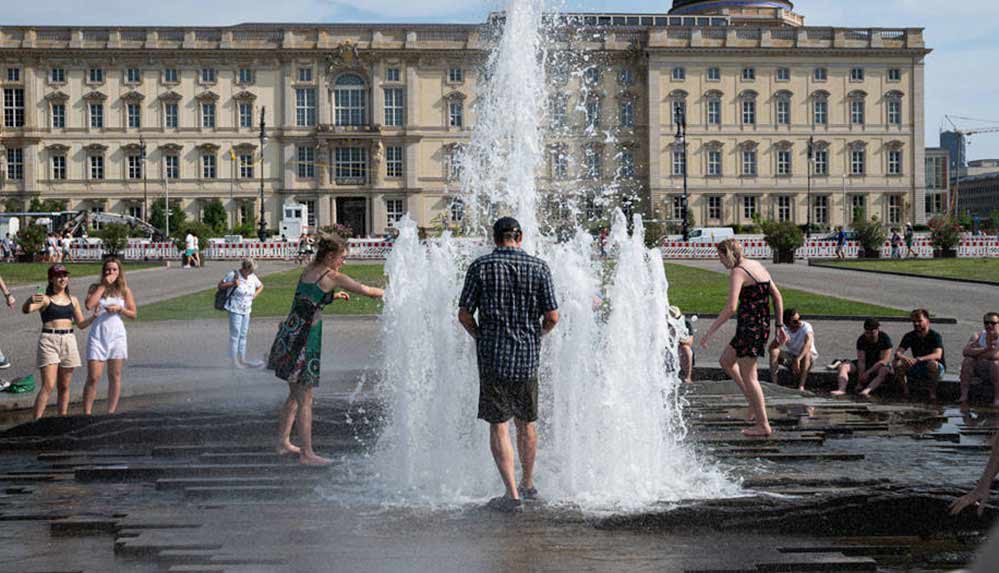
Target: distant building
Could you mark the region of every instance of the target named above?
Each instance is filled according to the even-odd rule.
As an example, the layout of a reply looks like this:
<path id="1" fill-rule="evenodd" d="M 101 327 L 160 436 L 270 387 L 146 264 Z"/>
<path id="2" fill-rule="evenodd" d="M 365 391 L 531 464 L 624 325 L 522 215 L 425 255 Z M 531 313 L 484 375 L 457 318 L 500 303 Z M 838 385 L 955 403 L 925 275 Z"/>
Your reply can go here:
<path id="1" fill-rule="evenodd" d="M 968 161 L 966 166 L 960 170 L 961 178 L 987 174 L 999 171 L 999 159 L 981 159 Z"/>
<path id="2" fill-rule="evenodd" d="M 940 147 L 947 149 L 949 154 L 951 171 L 955 173 L 958 168 L 965 167 L 966 163 L 966 138 L 963 133 L 952 131 L 945 131 L 940 134 Z"/>
<path id="3" fill-rule="evenodd" d="M 993 172 L 979 175 L 970 176 L 966 178 L 962 177 L 956 185 L 956 189 L 959 213 L 966 214 L 988 220 L 993 212 L 999 212 L 999 170 Z"/>
<path id="4" fill-rule="evenodd" d="M 925 210 L 927 218 L 949 211 L 949 184 L 950 173 L 949 164 L 950 160 L 948 150 L 941 147 L 935 147 L 925 149 L 926 181 Z"/>

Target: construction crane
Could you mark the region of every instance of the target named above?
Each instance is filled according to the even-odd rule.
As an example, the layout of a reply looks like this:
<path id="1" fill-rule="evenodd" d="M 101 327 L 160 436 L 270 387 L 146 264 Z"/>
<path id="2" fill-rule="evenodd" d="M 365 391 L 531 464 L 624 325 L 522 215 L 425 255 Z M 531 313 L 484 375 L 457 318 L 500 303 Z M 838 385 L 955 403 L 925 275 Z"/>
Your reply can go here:
<path id="1" fill-rule="evenodd" d="M 986 120 L 961 116 L 957 116 L 945 115 L 944 117 L 952 127 L 954 132 L 961 138 L 966 140 L 974 135 L 992 133 L 999 133 L 999 125 L 994 126 L 966 129 L 962 129 L 958 127 L 954 120 L 973 121 L 991 123 L 999 123 L 992 120 Z M 958 198 L 961 178 L 961 170 L 959 166 L 956 171 L 955 183 L 953 192 L 950 197 L 949 211 L 953 214 L 957 213 Z"/>

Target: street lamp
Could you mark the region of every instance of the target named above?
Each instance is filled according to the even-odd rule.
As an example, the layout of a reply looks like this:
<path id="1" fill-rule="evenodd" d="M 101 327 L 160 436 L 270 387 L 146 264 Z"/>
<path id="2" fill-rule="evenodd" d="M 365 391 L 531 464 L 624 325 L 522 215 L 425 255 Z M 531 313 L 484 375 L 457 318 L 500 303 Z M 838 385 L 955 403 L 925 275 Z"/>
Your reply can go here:
<path id="1" fill-rule="evenodd" d="M 143 202 L 142 219 L 147 221 L 148 215 L 148 199 L 147 176 L 147 147 L 141 134 L 139 137 L 139 143 L 140 157 L 142 164 L 143 190 Z"/>
<path id="2" fill-rule="evenodd" d="M 810 136 L 807 147 L 807 191 L 806 195 L 807 215 L 806 238 L 810 238 L 812 222 L 811 184 L 813 168 L 814 154 L 814 137 Z"/>
<path id="3" fill-rule="evenodd" d="M 675 137 L 676 141 L 681 147 L 683 162 L 682 166 L 683 186 L 682 221 L 682 233 L 684 242 L 689 239 L 688 213 L 688 193 L 687 160 L 686 124 L 685 111 L 676 110 L 679 111 L 677 119 L 677 131 Z"/>
<path id="4" fill-rule="evenodd" d="M 265 113 L 266 107 L 262 105 L 260 117 L 260 130 L 259 134 L 260 146 L 260 209 L 258 229 L 258 236 L 260 241 L 264 241 L 267 235 L 267 231 L 265 219 L 263 167 L 264 167 L 264 149 L 267 139 L 265 128 Z"/>

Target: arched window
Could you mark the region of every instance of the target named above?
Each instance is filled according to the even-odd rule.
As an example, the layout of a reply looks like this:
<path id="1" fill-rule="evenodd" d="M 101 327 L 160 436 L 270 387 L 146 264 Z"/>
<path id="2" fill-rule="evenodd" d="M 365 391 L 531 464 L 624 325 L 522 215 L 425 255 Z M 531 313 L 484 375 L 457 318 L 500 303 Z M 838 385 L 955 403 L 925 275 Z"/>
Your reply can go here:
<path id="1" fill-rule="evenodd" d="M 864 125 L 866 122 L 866 92 L 859 90 L 854 90 L 848 95 L 850 110 L 850 123 L 853 125 Z"/>
<path id="2" fill-rule="evenodd" d="M 745 125 L 756 125 L 756 119 L 757 107 L 756 109 L 757 92 L 750 90 L 745 90 L 740 95 L 741 114 L 742 124 Z"/>
<path id="3" fill-rule="evenodd" d="M 775 119 L 777 125 L 791 125 L 791 104 L 792 92 L 785 90 L 781 90 L 776 93 L 774 98 L 775 108 Z"/>
<path id="4" fill-rule="evenodd" d="M 366 88 L 364 80 L 358 74 L 343 74 L 336 79 L 334 86 L 335 124 L 339 126 L 356 126 L 365 125 L 367 116 L 367 105 Z"/>
<path id="5" fill-rule="evenodd" d="M 812 95 L 813 112 L 812 117 L 814 125 L 828 125 L 829 121 L 829 111 L 828 102 L 830 94 L 824 90 L 817 90 Z"/>
<path id="6" fill-rule="evenodd" d="M 902 126 L 902 105 L 903 93 L 894 89 L 886 94 L 885 95 L 887 123 L 892 126 Z"/>
<path id="7" fill-rule="evenodd" d="M 688 93 L 683 90 L 675 90 L 670 93 L 671 111 L 671 121 L 673 125 L 679 125 L 686 117 L 687 106 L 686 101 Z"/>

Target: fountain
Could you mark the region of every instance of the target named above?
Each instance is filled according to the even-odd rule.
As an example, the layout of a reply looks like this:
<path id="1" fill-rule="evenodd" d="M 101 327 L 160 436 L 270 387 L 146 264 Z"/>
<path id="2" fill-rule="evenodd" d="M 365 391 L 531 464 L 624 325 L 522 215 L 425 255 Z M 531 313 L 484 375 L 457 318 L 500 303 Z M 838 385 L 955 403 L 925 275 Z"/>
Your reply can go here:
<path id="1" fill-rule="evenodd" d="M 716 467 L 697 457 L 684 442 L 683 402 L 677 376 L 666 374 L 667 353 L 677 350 L 667 325 L 668 287 L 660 252 L 646 248 L 641 216 L 628 220 L 620 208 L 614 212 L 608 242 L 609 260 L 596 256 L 591 234 L 578 221 L 562 241 L 540 227 L 553 213 L 540 213 L 536 176 L 545 156 L 546 64 L 558 59 L 550 28 L 559 25 L 556 19 L 546 19 L 541 0 L 511 0 L 487 65 L 488 79 L 479 89 L 475 127 L 462 160 L 461 195 L 466 208 L 465 228 L 483 238 L 496 215 L 513 214 L 525 229 L 524 249 L 549 263 L 557 291 L 561 320 L 555 331 L 543 340 L 537 478 L 545 499 L 595 510 L 628 511 L 655 503 L 736 495 L 739 490 Z M 414 221 L 406 218 L 385 269 L 391 280 L 384 307 L 383 352 L 386 362 L 381 398 L 386 406 L 385 429 L 372 458 L 390 498 L 407 503 L 449 505 L 480 501 L 498 493 L 500 482 L 488 450 L 488 425 L 476 419 L 478 384 L 473 341 L 456 322 L 457 302 L 468 263 L 492 248 L 485 239 L 455 238 L 446 232 L 441 238 L 420 242 Z M 575 196 L 559 207 L 578 214 Z M 590 134 L 605 141 L 614 142 L 610 134 Z"/>

